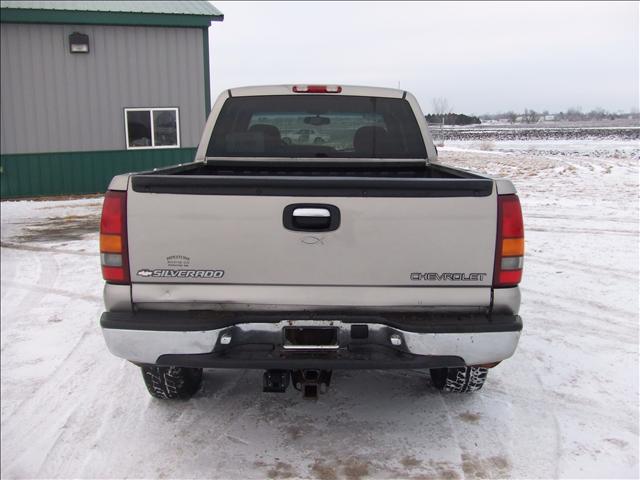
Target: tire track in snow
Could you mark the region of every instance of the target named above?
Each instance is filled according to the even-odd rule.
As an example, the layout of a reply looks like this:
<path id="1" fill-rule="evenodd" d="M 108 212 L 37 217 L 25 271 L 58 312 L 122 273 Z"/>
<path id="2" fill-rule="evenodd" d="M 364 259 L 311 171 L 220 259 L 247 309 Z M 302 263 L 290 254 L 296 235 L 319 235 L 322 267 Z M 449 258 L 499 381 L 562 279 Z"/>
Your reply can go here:
<path id="1" fill-rule="evenodd" d="M 526 378 L 525 369 L 512 365 L 507 371 L 506 381 L 516 383 L 505 388 L 502 379 L 503 371 L 490 372 L 487 386 L 472 396 L 465 396 L 439 393 L 443 409 L 446 413 L 447 422 L 453 433 L 450 443 L 452 451 L 456 450 L 458 457 L 457 468 L 460 478 L 525 478 L 530 473 L 527 462 L 514 452 L 514 444 L 522 448 L 523 438 L 522 424 L 527 424 L 534 437 L 553 437 L 557 435 L 557 426 L 549 414 L 540 409 L 543 403 L 537 404 L 545 394 L 542 389 L 526 395 L 511 395 L 515 391 L 519 391 L 522 378 Z M 553 443 L 547 443 L 529 454 L 529 462 L 533 457 L 538 465 L 545 465 L 544 470 L 538 470 L 536 475 L 543 477 L 551 477 L 556 470 L 557 446 Z M 432 416 L 438 413 L 432 411 Z"/>
<path id="2" fill-rule="evenodd" d="M 551 413 L 547 407 L 549 401 L 548 393 L 534 369 L 535 360 L 527 350 L 523 348 L 518 351 L 516 356 L 509 360 L 509 364 L 503 364 L 490 373 L 488 379 L 489 384 L 478 393 L 482 407 L 477 410 L 482 417 L 477 428 L 469 429 L 469 433 L 484 437 L 499 438 L 509 456 L 511 471 L 492 471 L 485 475 L 475 475 L 471 472 L 465 472 L 465 478 L 532 478 L 531 465 L 537 465 L 535 478 L 558 478 L 559 463 L 561 444 L 560 428 L 555 411 Z M 522 458 L 520 453 L 527 450 L 527 459 Z M 539 442 L 542 438 L 556 441 Z M 484 448 L 480 449 L 476 445 L 476 451 L 484 452 Z M 532 382 L 532 371 L 535 382 Z M 499 454 L 501 450 L 493 450 Z"/>
<path id="3" fill-rule="evenodd" d="M 11 261 L 7 258 L 3 258 L 1 262 L 1 266 L 2 278 L 14 278 L 17 267 L 17 262 Z M 4 303 L 5 299 L 8 299 L 9 295 L 13 295 L 12 291 L 3 288 L 0 292 L 0 297 Z"/>
<path id="4" fill-rule="evenodd" d="M 457 470 L 463 471 L 463 457 L 465 450 L 462 445 L 460 439 L 458 435 L 458 429 L 454 425 L 453 419 L 445 398 L 445 394 L 438 392 L 438 399 L 439 399 L 447 419 L 447 424 L 451 432 L 451 437 L 453 437 L 455 447 L 457 451 L 455 455 L 460 459 L 460 463 L 457 467 Z M 464 472 L 462 476 L 464 479 Z"/>
<path id="5" fill-rule="evenodd" d="M 553 420 L 554 429 L 556 445 L 555 449 L 555 459 L 554 478 L 560 478 L 560 467 L 562 456 L 562 438 L 561 429 L 557 414 L 554 408 L 552 402 L 543 402 L 540 403 L 547 405 L 546 409 L 550 414 Z M 541 392 L 545 392 L 545 387 L 539 374 L 536 370 L 533 370 L 534 376 L 537 382 Z"/>
<path id="6" fill-rule="evenodd" d="M 528 293 L 530 292 L 542 297 L 556 299 L 560 305 L 574 305 L 580 307 L 587 305 L 598 311 L 605 312 L 609 315 L 613 313 L 621 317 L 634 317 L 638 312 L 629 311 L 607 304 L 593 300 L 590 300 L 583 297 L 577 298 L 568 297 L 561 295 L 551 293 L 547 291 L 537 290 L 528 286 L 521 289 Z M 602 320 L 602 317 L 596 316 L 586 311 L 583 315 Z"/>
<path id="7" fill-rule="evenodd" d="M 255 414 L 255 405 L 261 399 L 259 391 L 246 392 L 248 370 L 238 371 L 234 376 L 224 374 L 224 381 L 218 383 L 216 377 L 220 374 L 219 370 L 204 370 L 203 388 L 188 402 L 164 402 L 150 397 L 144 388 L 139 368 L 121 359 L 117 368 L 112 367 L 99 373 L 97 391 L 110 392 L 109 396 L 90 395 L 87 410 L 99 411 L 101 420 L 97 428 L 87 434 L 88 451 L 80 458 L 74 469 L 60 463 L 59 470 L 50 470 L 60 476 L 75 477 L 92 477 L 109 468 L 99 447 L 112 444 L 122 430 L 130 433 L 128 440 L 119 447 L 112 450 L 113 457 L 147 454 L 145 442 L 162 438 L 178 438 L 182 450 L 198 449 L 198 456 L 206 457 L 212 444 L 219 454 L 230 452 L 227 440 L 223 432 L 227 433 L 238 426 L 243 426 L 254 423 L 248 418 Z M 146 470 L 137 470 L 142 477 L 156 478 L 160 476 L 177 477 L 185 475 L 184 470 L 168 461 L 160 460 Z M 125 420 L 112 418 L 122 409 L 122 404 L 131 400 L 131 395 L 135 395 L 131 407 L 135 413 Z M 110 470 L 113 477 L 127 476 L 131 468 L 136 469 L 140 465 L 136 462 L 124 467 Z M 135 383 L 134 392 L 128 387 L 114 389 L 114 385 L 131 384 Z M 208 475 L 192 473 L 188 476 L 202 477 Z M 65 451 L 71 448 L 68 444 Z"/>
<path id="8" fill-rule="evenodd" d="M 39 292 L 43 289 L 48 289 L 51 285 L 55 285 L 59 277 L 59 265 L 56 256 L 52 255 L 31 255 L 28 259 L 37 261 L 38 271 L 38 277 L 33 285 L 28 285 L 30 292 L 25 296 L 20 304 L 18 311 L 22 311 L 25 316 L 31 312 L 34 306 L 38 306 L 43 299 L 43 294 Z M 2 283 L 12 283 L 10 281 Z"/>
<path id="9" fill-rule="evenodd" d="M 20 315 L 6 315 L 3 319 L 2 332 L 3 330 L 3 347 L 5 343 L 9 344 L 9 348 L 14 348 L 23 341 L 21 337 L 22 333 L 20 328 L 16 328 L 16 324 L 19 324 L 22 319 L 27 318 L 32 318 L 31 312 L 34 307 L 40 303 L 42 296 L 37 293 L 38 285 L 44 282 L 44 271 L 42 263 L 37 255 L 30 264 L 35 267 L 35 279 L 34 284 L 27 289 L 18 303 L 11 308 L 11 313 L 20 312 Z M 3 407 L 2 414 L 2 429 L 4 429 L 7 420 L 13 418 L 15 414 L 26 400 L 23 400 L 15 406 L 7 407 Z M 15 366 L 14 362 L 11 356 L 6 356 L 3 348 L 2 354 L 3 365 L 2 366 L 3 374 L 7 369 Z M 2 291 L 12 292 L 11 288 L 4 288 L 9 282 L 1 281 Z M 14 263 L 18 266 L 18 260 Z"/>
<path id="10" fill-rule="evenodd" d="M 88 478 L 95 477 L 96 473 L 91 473 L 91 467 L 99 460 L 104 460 L 104 451 L 96 448 L 104 430 L 111 428 L 122 410 L 131 399 L 131 392 L 126 388 L 112 389 L 114 384 L 126 385 L 131 383 L 122 366 L 129 366 L 125 360 L 112 362 L 105 351 L 105 357 L 99 362 L 95 361 L 88 367 L 91 372 L 82 380 L 82 384 L 90 383 L 92 388 L 83 392 L 82 400 L 70 414 L 61 429 L 66 433 L 64 437 L 59 437 L 49 445 L 49 450 L 38 471 L 38 476 L 48 478 L 52 477 L 63 478 Z M 68 357 L 85 348 L 86 338 L 84 342 L 79 342 Z M 112 443 L 110 447 L 115 459 L 119 456 Z M 121 476 L 110 473 L 108 477 L 115 478 Z M 72 362 L 76 361 L 77 354 L 73 356 Z M 93 341 L 102 342 L 94 337 Z M 131 441 L 130 434 L 126 439 Z M 138 428 L 144 428 L 143 424 Z M 126 426 L 136 428 L 130 425 Z"/>
<path id="11" fill-rule="evenodd" d="M 612 229 L 586 228 L 557 227 L 553 228 L 547 228 L 539 226 L 527 226 L 525 231 L 533 231 L 546 233 L 563 234 L 586 234 L 607 235 L 630 236 L 638 236 L 640 232 L 637 230 L 624 230 L 620 229 L 616 230 Z"/>
<path id="12" fill-rule="evenodd" d="M 248 415 L 249 411 L 254 409 L 259 402 L 260 398 L 256 395 L 247 408 L 233 412 L 230 418 L 227 420 L 222 428 L 223 432 L 214 440 L 219 443 L 222 438 L 227 437 L 229 433 L 238 422 L 239 420 Z M 239 386 L 241 381 L 247 376 L 247 370 L 243 370 L 241 374 L 237 376 L 233 383 L 227 390 L 216 395 L 218 397 L 222 396 L 222 394 L 227 395 L 234 391 Z"/>
<path id="13" fill-rule="evenodd" d="M 43 247 L 32 245 L 11 243 L 5 242 L 0 242 L 0 247 L 18 250 L 41 252 L 67 254 L 74 255 L 95 257 L 99 257 L 99 253 L 95 252 L 89 252 L 75 251 L 50 247 Z"/>
<path id="14" fill-rule="evenodd" d="M 63 362 L 64 368 L 60 365 L 33 394 L 20 405 L 20 415 L 12 415 L 2 424 L 2 442 L 7 451 L 3 451 L 3 473 L 8 476 L 35 477 L 46 467 L 46 462 L 53 450 L 63 442 L 69 420 L 82 403 L 81 398 L 73 398 L 78 392 L 82 392 L 84 387 L 91 382 L 91 366 L 84 360 L 95 355 L 99 338 L 94 338 L 95 345 L 88 345 L 86 341 L 89 336 L 84 335 Z M 36 419 L 47 419 L 44 423 Z M 26 423 L 24 419 L 31 419 Z"/>
<path id="15" fill-rule="evenodd" d="M 55 448 L 66 443 L 65 435 L 71 418 L 86 400 L 75 396 L 83 394 L 85 387 L 93 382 L 95 353 L 100 350 L 102 340 L 98 333 L 91 335 L 94 326 L 89 326 L 68 351 L 66 356 L 40 386 L 16 408 L 15 413 L 3 420 L 2 431 L 3 454 L 6 444 L 12 445 L 13 451 L 3 457 L 3 472 L 16 471 L 16 476 L 31 477 L 40 475 Z M 46 423 L 40 422 L 34 419 L 46 419 Z M 6 459 L 10 459 L 10 463 L 5 465 Z M 24 422 L 24 418 L 31 421 Z"/>
<path id="16" fill-rule="evenodd" d="M 95 447 L 99 444 L 109 427 L 109 422 L 101 421 L 98 427 L 91 432 L 91 448 L 85 451 L 81 461 L 78 466 L 80 468 L 67 476 L 88 477 L 92 475 L 85 473 L 89 468 L 96 463 L 95 456 L 102 454 L 96 451 Z M 114 395 L 93 397 L 91 400 L 91 405 L 87 407 L 95 411 L 101 411 L 103 418 L 113 418 L 115 413 L 120 405 L 121 398 L 116 398 L 123 393 L 117 389 Z M 101 377 L 96 379 L 99 383 L 96 387 L 96 391 L 100 392 L 104 391 L 108 391 L 108 387 L 114 384 L 125 384 L 126 370 L 122 367 L 127 367 L 128 361 L 122 360 L 119 364 L 119 368 L 113 368 Z M 106 400 L 106 405 L 100 404 Z"/>
<path id="17" fill-rule="evenodd" d="M 50 453 L 59 443 L 64 432 L 64 427 L 76 408 L 76 403 L 67 401 L 74 391 L 82 391 L 83 380 L 88 371 L 87 364 L 81 358 L 91 358 L 95 353 L 95 347 L 83 352 L 80 359 L 73 358 L 83 348 L 91 330 L 95 328 L 95 324 L 88 324 L 55 369 L 36 389 L 33 393 L 23 400 L 9 413 L 2 418 L 3 472 L 14 471 L 17 476 L 33 477 L 45 464 Z M 31 312 L 46 303 L 46 297 L 50 295 L 60 295 L 75 299 L 83 299 L 95 304 L 101 300 L 98 296 L 81 295 L 57 288 L 60 278 L 60 267 L 57 255 L 31 254 L 29 260 L 37 263 L 37 278 L 33 284 L 23 284 L 11 281 L 3 281 L 2 285 L 24 289 L 28 292 L 21 301 L 16 311 L 20 312 L 20 318 L 36 318 L 42 315 Z M 44 427 L 39 423 L 14 420 L 44 418 L 48 419 Z M 5 445 L 12 445 L 11 449 L 5 449 Z M 8 458 L 10 463 L 6 464 Z"/>
<path id="18" fill-rule="evenodd" d="M 529 300 L 526 302 L 541 305 L 548 310 L 538 311 L 535 316 L 536 321 L 543 321 L 550 326 L 558 325 L 553 323 L 554 319 L 566 320 L 559 314 L 564 314 L 565 317 L 570 317 L 580 324 L 581 333 L 584 334 L 588 331 L 598 338 L 602 337 L 604 322 L 615 324 L 619 331 L 606 330 L 606 338 L 610 340 L 613 336 L 625 344 L 631 338 L 637 337 L 637 329 L 634 324 L 626 320 L 616 321 L 615 317 L 607 316 L 605 311 L 602 315 L 595 315 L 589 311 L 578 308 L 580 303 L 569 304 L 556 301 L 549 301 L 548 295 L 544 292 L 537 292 L 523 289 L 523 294 L 528 295 Z M 531 297 L 530 293 L 535 293 L 537 297 Z M 566 340 L 559 339 L 561 342 Z"/>
<path id="19" fill-rule="evenodd" d="M 564 214 L 555 214 L 529 213 L 527 212 L 525 216 L 525 220 L 529 218 L 541 219 L 554 221 L 558 220 L 592 221 L 601 223 L 604 219 L 600 217 L 592 215 L 582 215 L 578 214 L 574 215 Z M 637 225 L 638 221 L 633 218 L 625 219 L 608 217 L 605 219 L 607 223 L 619 223 Z"/>
<path id="20" fill-rule="evenodd" d="M 7 288 L 0 288 L 0 311 L 2 314 L 2 322 L 0 322 L 0 331 L 3 333 L 10 328 L 10 324 L 9 315 L 13 313 L 14 309 L 14 304 L 20 304 L 22 298 L 16 298 L 27 294 L 27 292 L 15 292 Z M 5 250 L 2 254 L 0 264 L 0 279 L 9 278 L 13 278 L 17 269 L 18 263 L 11 258 L 14 256 L 15 252 L 7 253 Z M 3 348 L 5 342 L 2 342 Z"/>
<path id="21" fill-rule="evenodd" d="M 638 280 L 638 273 L 613 267 L 591 264 L 581 261 L 575 261 L 557 258 L 550 258 L 545 255 L 544 258 L 536 256 L 525 256 L 525 262 L 532 262 L 541 265 L 547 266 L 551 268 L 565 268 L 577 270 L 598 277 L 603 271 L 609 274 L 613 274 L 617 277 L 623 279 L 634 280 Z"/>
<path id="22" fill-rule="evenodd" d="M 93 329 L 93 324 L 85 329 L 80 336 L 69 349 L 64 357 L 58 364 L 55 372 L 63 370 L 67 362 L 76 351 L 81 347 L 83 343 L 90 334 Z M 11 417 L 17 414 L 27 407 L 32 400 L 33 396 L 29 396 L 31 397 L 26 398 L 17 405 L 8 417 Z M 45 383 L 38 388 L 38 391 L 50 381 L 50 378 L 45 381 Z"/>
<path id="23" fill-rule="evenodd" d="M 83 300 L 91 302 L 102 302 L 102 297 L 95 295 L 86 295 L 55 288 L 44 287 L 37 285 L 24 284 L 16 282 L 7 281 L 2 283 L 2 285 L 27 290 L 34 293 L 43 292 L 47 294 L 57 295 L 67 297 L 73 299 Z"/>

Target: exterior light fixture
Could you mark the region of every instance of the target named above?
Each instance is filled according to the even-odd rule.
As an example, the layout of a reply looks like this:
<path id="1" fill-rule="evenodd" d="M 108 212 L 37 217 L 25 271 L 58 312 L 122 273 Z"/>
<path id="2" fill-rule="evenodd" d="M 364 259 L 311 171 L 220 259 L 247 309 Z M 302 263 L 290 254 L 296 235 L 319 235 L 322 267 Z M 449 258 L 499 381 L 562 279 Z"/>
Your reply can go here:
<path id="1" fill-rule="evenodd" d="M 89 39 L 88 35 L 76 32 L 73 32 L 69 37 L 70 53 L 89 53 Z"/>

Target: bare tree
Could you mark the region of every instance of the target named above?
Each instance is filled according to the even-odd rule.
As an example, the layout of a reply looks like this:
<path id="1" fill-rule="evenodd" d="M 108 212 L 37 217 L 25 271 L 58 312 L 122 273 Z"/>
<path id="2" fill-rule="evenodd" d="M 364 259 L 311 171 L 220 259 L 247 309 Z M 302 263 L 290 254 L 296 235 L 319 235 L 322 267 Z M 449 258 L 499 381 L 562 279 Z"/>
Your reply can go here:
<path id="1" fill-rule="evenodd" d="M 448 100 L 444 97 L 433 98 L 432 103 L 434 112 L 436 119 L 436 121 L 440 124 L 439 135 L 436 135 L 436 145 L 440 147 L 444 146 L 444 142 L 445 138 L 444 131 L 445 116 L 452 111 L 451 110 Z"/>
<path id="2" fill-rule="evenodd" d="M 607 116 L 607 112 L 601 107 L 597 107 L 589 112 L 586 116 L 590 119 L 601 120 L 605 118 Z"/>
<path id="3" fill-rule="evenodd" d="M 578 106 L 568 108 L 567 112 L 566 117 L 567 115 L 568 120 L 573 121 L 581 120 L 584 118 L 584 114 L 582 112 L 582 107 Z"/>
<path id="4" fill-rule="evenodd" d="M 525 109 L 523 116 L 523 122 L 531 124 L 532 123 L 537 123 L 540 117 L 538 113 L 535 110 L 531 109 Z"/>
<path id="5" fill-rule="evenodd" d="M 512 111 L 510 111 L 506 113 L 506 117 L 511 124 L 515 123 L 517 121 L 517 117 L 518 117 L 516 113 Z"/>
<path id="6" fill-rule="evenodd" d="M 448 100 L 444 97 L 433 98 L 432 102 L 434 114 L 439 115 L 445 115 L 451 112 L 451 108 L 448 102 Z"/>

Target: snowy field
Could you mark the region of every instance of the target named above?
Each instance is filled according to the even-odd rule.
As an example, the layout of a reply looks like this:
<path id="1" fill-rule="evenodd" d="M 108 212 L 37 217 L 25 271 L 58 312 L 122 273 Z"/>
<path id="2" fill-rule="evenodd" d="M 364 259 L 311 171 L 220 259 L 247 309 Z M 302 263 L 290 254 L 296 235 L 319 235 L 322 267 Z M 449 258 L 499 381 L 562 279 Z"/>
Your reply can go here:
<path id="1" fill-rule="evenodd" d="M 557 156 L 605 158 L 619 158 L 640 160 L 640 126 L 613 127 L 595 126 L 583 128 L 569 127 L 544 127 L 507 126 L 495 127 L 482 125 L 465 127 L 448 127 L 441 131 L 438 127 L 431 128 L 437 144 L 441 144 L 443 138 L 447 150 L 451 151 L 455 149 L 490 151 L 529 156 Z"/>
<path id="2" fill-rule="evenodd" d="M 97 324 L 102 307 L 97 232 L 101 199 L 2 203 L 1 406 L 1 477 L 6 478 L 275 478 L 357 479 L 372 478 L 542 478 L 575 477 L 638 478 L 638 324 L 639 146 L 637 141 L 622 141 L 624 148 L 611 148 L 585 140 L 564 151 L 543 142 L 496 145 L 489 151 L 470 145 L 450 144 L 440 149 L 440 162 L 514 179 L 523 203 L 527 240 L 522 310 L 525 327 L 516 355 L 491 371 L 484 389 L 470 396 L 444 395 L 431 388 L 425 371 L 334 372 L 331 389 L 316 402 L 303 400 L 293 388 L 285 394 L 261 394 L 261 371 L 206 371 L 202 390 L 188 403 L 167 403 L 150 398 L 137 368 L 108 353 Z"/>

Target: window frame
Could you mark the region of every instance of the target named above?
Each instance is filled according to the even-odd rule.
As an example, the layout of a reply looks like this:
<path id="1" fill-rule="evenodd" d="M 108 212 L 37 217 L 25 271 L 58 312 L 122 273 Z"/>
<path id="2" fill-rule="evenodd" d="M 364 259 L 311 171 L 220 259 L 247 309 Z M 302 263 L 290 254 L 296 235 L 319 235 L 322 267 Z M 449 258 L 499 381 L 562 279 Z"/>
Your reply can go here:
<path id="1" fill-rule="evenodd" d="M 125 140 L 126 150 L 139 150 L 162 149 L 181 148 L 181 138 L 179 111 L 179 107 L 138 107 L 132 108 L 124 107 L 124 114 Z M 129 140 L 128 119 L 128 112 L 139 112 L 144 111 L 151 113 L 150 114 L 151 141 L 152 145 L 146 146 L 130 146 Z M 177 143 L 174 145 L 162 145 L 158 146 L 154 145 L 155 141 L 154 111 L 174 111 L 176 116 L 176 139 Z"/>

